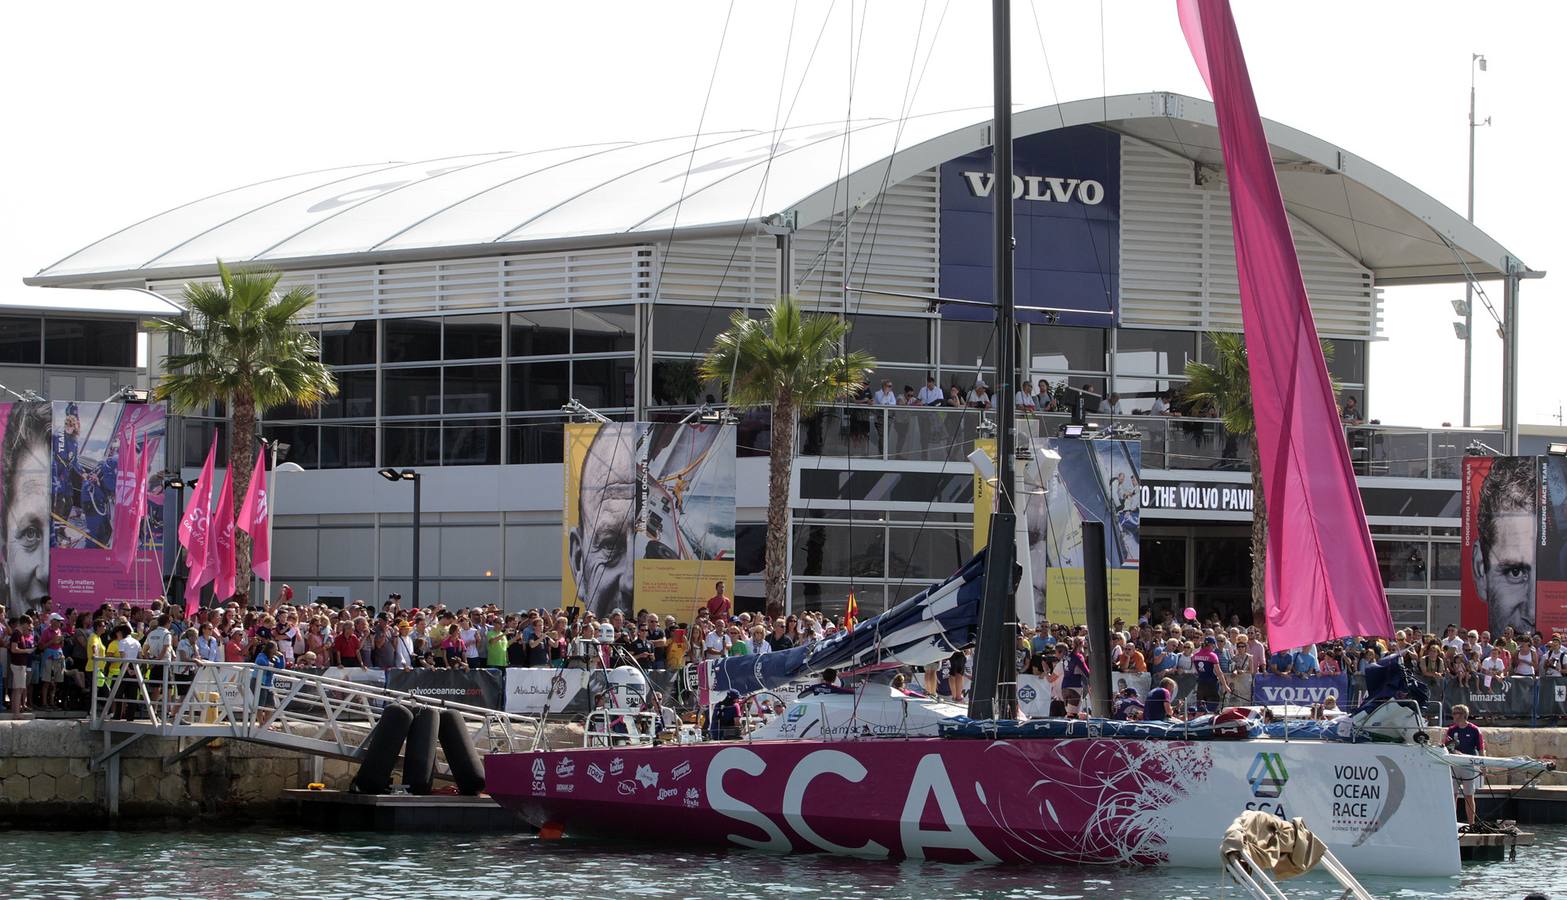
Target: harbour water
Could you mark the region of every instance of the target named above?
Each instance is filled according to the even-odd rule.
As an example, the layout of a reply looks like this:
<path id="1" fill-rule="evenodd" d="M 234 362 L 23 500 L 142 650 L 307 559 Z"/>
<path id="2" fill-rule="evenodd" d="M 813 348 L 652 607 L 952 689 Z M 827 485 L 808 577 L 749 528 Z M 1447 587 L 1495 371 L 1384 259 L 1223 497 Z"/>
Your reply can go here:
<path id="1" fill-rule="evenodd" d="M 695 851 L 642 846 L 540 841 L 528 836 L 298 832 L 271 828 L 211 831 L 8 831 L 1 836 L 0 883 L 7 898 L 225 898 L 309 900 L 316 898 L 509 898 L 549 900 L 584 897 L 709 898 L 864 898 L 868 900 L 948 898 L 1143 898 L 1208 900 L 1222 896 L 1218 869 L 1115 870 L 1008 866 L 965 866 L 922 863 L 880 864 L 823 856 L 778 857 L 749 851 Z M 1406 898 L 1521 898 L 1530 891 L 1567 895 L 1567 871 L 1559 863 L 1567 849 L 1567 826 L 1536 826 L 1537 844 L 1520 850 L 1518 861 L 1467 865 L 1456 878 L 1365 879 L 1374 896 Z M 1334 882 L 1311 875 L 1288 884 L 1290 898 L 1338 897 Z"/>

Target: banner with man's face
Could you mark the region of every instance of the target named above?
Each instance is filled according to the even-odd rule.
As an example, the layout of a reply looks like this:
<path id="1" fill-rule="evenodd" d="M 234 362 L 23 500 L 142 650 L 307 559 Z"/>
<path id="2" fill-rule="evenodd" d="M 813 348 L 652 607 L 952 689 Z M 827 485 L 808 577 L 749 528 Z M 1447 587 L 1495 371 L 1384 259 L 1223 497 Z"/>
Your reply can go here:
<path id="1" fill-rule="evenodd" d="M 1541 507 L 1537 556 L 1536 609 L 1536 629 L 1548 634 L 1556 632 L 1567 634 L 1567 457 L 1557 456 L 1539 457 L 1539 492 Z"/>
<path id="2" fill-rule="evenodd" d="M 562 601 L 566 606 L 581 606 L 601 617 L 618 608 L 628 615 L 642 608 L 687 622 L 721 582 L 727 595 L 733 595 L 735 522 L 735 428 L 717 424 L 588 423 L 566 426 Z"/>
<path id="3" fill-rule="evenodd" d="M 1541 539 L 1542 499 L 1542 465 L 1536 457 L 1465 457 L 1462 471 L 1461 590 L 1461 622 L 1466 629 L 1487 630 L 1497 637 L 1509 626 L 1521 632 L 1534 633 L 1537 622 L 1537 548 Z"/>

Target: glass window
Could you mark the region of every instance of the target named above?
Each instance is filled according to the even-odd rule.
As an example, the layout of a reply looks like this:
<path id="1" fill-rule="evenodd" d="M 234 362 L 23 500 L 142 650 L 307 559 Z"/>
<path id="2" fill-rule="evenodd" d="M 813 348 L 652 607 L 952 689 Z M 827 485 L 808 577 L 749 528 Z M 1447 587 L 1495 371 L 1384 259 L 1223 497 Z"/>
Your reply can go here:
<path id="1" fill-rule="evenodd" d="M 629 407 L 635 404 L 635 391 L 634 378 L 635 364 L 632 357 L 590 360 L 578 360 L 573 363 L 572 396 L 594 409 Z"/>
<path id="2" fill-rule="evenodd" d="M 1423 541 L 1375 541 L 1374 545 L 1384 588 L 1388 589 L 1405 588 L 1426 589 L 1426 573 L 1428 566 L 1429 545 Z"/>
<path id="3" fill-rule="evenodd" d="M 500 461 L 500 434 L 499 421 L 494 419 L 447 421 L 442 427 L 445 465 L 498 465 Z"/>
<path id="4" fill-rule="evenodd" d="M 1461 545 L 1457 543 L 1432 542 L 1430 546 L 1435 564 L 1431 567 L 1430 586 L 1433 590 L 1456 590 L 1460 589 L 1461 555 Z"/>
<path id="5" fill-rule="evenodd" d="M 943 320 L 940 327 L 941 339 L 940 359 L 943 366 L 960 366 L 993 369 L 996 361 L 995 326 L 988 322 L 972 322 L 956 320 Z"/>
<path id="6" fill-rule="evenodd" d="M 879 525 L 863 526 L 835 525 L 798 525 L 795 529 L 793 552 L 793 574 L 804 576 L 847 577 L 880 577 L 884 568 L 885 527 Z"/>
<path id="7" fill-rule="evenodd" d="M 564 419 L 547 417 L 534 419 L 509 420 L 509 440 L 508 461 L 513 464 L 558 463 L 563 462 L 564 446 Z"/>
<path id="8" fill-rule="evenodd" d="M 0 317 L 0 363 L 37 364 L 41 362 L 41 350 L 42 320 L 36 317 Z"/>
<path id="9" fill-rule="evenodd" d="M 321 468 L 362 468 L 375 466 L 375 451 L 376 429 L 372 425 L 334 426 L 321 427 Z"/>
<path id="10" fill-rule="evenodd" d="M 322 418 L 370 417 L 375 416 L 375 385 L 376 373 L 372 371 L 334 372 L 338 385 L 338 394 L 324 400 L 320 412 Z"/>
<path id="11" fill-rule="evenodd" d="M 1366 342 L 1344 339 L 1332 339 L 1333 355 L 1328 364 L 1330 375 L 1342 384 L 1364 384 L 1366 380 Z"/>
<path id="12" fill-rule="evenodd" d="M 730 327 L 733 308 L 718 306 L 679 306 L 664 304 L 653 308 L 653 350 L 701 355 L 709 352 L 717 335 Z"/>
<path id="13" fill-rule="evenodd" d="M 261 430 L 263 436 L 289 445 L 286 452 L 280 453 L 279 462 L 293 462 L 307 469 L 316 469 L 319 464 L 319 428 L 312 426 L 286 425 L 288 426 L 266 425 Z"/>
<path id="14" fill-rule="evenodd" d="M 804 499 L 855 501 L 934 503 L 971 503 L 973 498 L 973 479 L 971 475 L 929 472 L 900 472 L 850 471 L 826 469 L 807 469 L 800 472 L 800 496 Z"/>
<path id="15" fill-rule="evenodd" d="M 796 614 L 811 611 L 824 612 L 836 618 L 844 614 L 851 585 L 845 583 L 827 584 L 797 582 L 791 585 L 790 612 Z M 851 588 L 856 592 L 856 602 L 862 617 L 879 613 L 885 610 L 885 589 L 879 585 L 863 585 Z"/>
<path id="16" fill-rule="evenodd" d="M 889 577 L 899 579 L 942 579 L 956 572 L 972 555 L 972 529 L 951 529 L 928 527 L 915 529 L 907 528 L 893 528 L 889 530 Z"/>
<path id="17" fill-rule="evenodd" d="M 136 368 L 136 322 L 130 321 L 62 319 L 45 318 L 44 323 L 44 363 L 48 365 L 84 366 L 123 368 Z"/>
<path id="18" fill-rule="evenodd" d="M 199 467 L 203 466 L 213 438 L 214 430 L 218 432 L 218 444 L 215 455 L 220 464 L 227 458 L 227 431 L 216 424 L 187 419 L 182 425 L 183 440 L 182 465 L 186 467 Z"/>
<path id="19" fill-rule="evenodd" d="M 767 528 L 766 524 L 736 524 L 736 543 L 735 574 L 739 576 L 762 574 L 765 570 L 765 556 L 766 552 L 765 541 Z"/>
<path id="20" fill-rule="evenodd" d="M 440 411 L 440 369 L 436 368 L 384 369 L 385 414 L 389 416 L 413 415 L 428 416 L 438 415 Z"/>
<path id="21" fill-rule="evenodd" d="M 1115 367 L 1118 375 L 1184 375 L 1186 363 L 1196 356 L 1197 334 L 1193 332 L 1121 329 L 1117 334 Z"/>
<path id="22" fill-rule="evenodd" d="M 1186 540 L 1182 537 L 1144 536 L 1140 542 L 1139 581 L 1143 587 L 1185 588 Z"/>
<path id="23" fill-rule="evenodd" d="M 1106 355 L 1107 341 L 1105 329 L 1052 325 L 1030 325 L 1030 367 L 1033 372 L 1066 370 L 1098 372 L 1107 370 Z"/>
<path id="24" fill-rule="evenodd" d="M 570 336 L 571 312 L 567 310 L 548 310 L 525 313 L 513 313 L 510 317 L 510 355 L 514 357 L 523 356 L 562 355 L 570 353 Z"/>
<path id="25" fill-rule="evenodd" d="M 370 365 L 376 362 L 375 320 L 361 320 L 355 322 L 333 323 L 323 324 L 321 331 L 322 361 L 329 365 Z"/>
<path id="26" fill-rule="evenodd" d="M 267 409 L 264 414 L 265 419 L 269 421 L 303 420 L 314 419 L 319 409 L 304 407 L 293 403 L 289 403 Z"/>
<path id="27" fill-rule="evenodd" d="M 441 439 L 439 424 L 434 423 L 404 427 L 387 427 L 383 429 L 384 442 L 383 465 L 396 467 L 411 466 L 436 466 L 440 464 Z"/>
<path id="28" fill-rule="evenodd" d="M 448 414 L 495 412 L 501 411 L 501 365 L 481 365 L 477 366 L 449 366 L 444 369 L 443 411 Z"/>
<path id="29" fill-rule="evenodd" d="M 496 358 L 502 357 L 501 340 L 501 314 L 488 315 L 447 316 L 444 323 L 444 340 L 445 360 L 469 359 Z"/>
<path id="30" fill-rule="evenodd" d="M 569 386 L 569 363 L 564 361 L 522 364 L 512 363 L 510 367 L 510 406 L 512 410 L 558 410 L 570 399 Z"/>
<path id="31" fill-rule="evenodd" d="M 697 405 L 704 402 L 718 402 L 719 388 L 715 382 L 703 381 L 698 370 L 699 364 L 698 360 L 656 360 L 653 365 L 652 401 L 654 405 Z"/>
<path id="32" fill-rule="evenodd" d="M 572 319 L 574 332 L 574 352 L 578 354 L 608 352 L 633 351 L 636 319 L 635 306 L 585 307 L 574 310 Z"/>
<path id="33" fill-rule="evenodd" d="M 436 318 L 385 319 L 383 327 L 385 331 L 384 361 L 389 363 L 427 361 L 438 361 L 441 357 L 441 320 Z"/>
<path id="34" fill-rule="evenodd" d="M 851 327 L 847 340 L 849 349 L 867 351 L 880 362 L 927 364 L 930 359 L 929 340 L 930 320 L 906 317 L 882 316 L 861 314 L 849 317 Z"/>

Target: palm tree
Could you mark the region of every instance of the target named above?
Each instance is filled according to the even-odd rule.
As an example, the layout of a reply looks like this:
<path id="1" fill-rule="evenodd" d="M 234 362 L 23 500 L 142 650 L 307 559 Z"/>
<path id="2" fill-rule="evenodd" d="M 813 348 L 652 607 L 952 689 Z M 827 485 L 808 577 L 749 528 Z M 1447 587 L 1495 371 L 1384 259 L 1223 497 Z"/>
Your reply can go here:
<path id="1" fill-rule="evenodd" d="M 771 437 L 765 577 L 767 604 L 787 605 L 787 525 L 797 417 L 861 392 L 876 362 L 872 356 L 859 351 L 843 352 L 842 345 L 850 326 L 833 315 L 803 315 L 796 299 L 785 295 L 770 306 L 764 319 L 752 319 L 743 309 L 732 313 L 730 328 L 718 336 L 701 367 L 701 376 L 719 383 L 733 408 L 743 410 L 771 404 Z"/>
<path id="2" fill-rule="evenodd" d="M 1251 594 L 1253 621 L 1266 636 L 1266 607 L 1264 594 L 1267 534 L 1266 503 L 1263 489 L 1259 450 L 1255 437 L 1256 426 L 1247 353 L 1244 338 L 1240 333 L 1214 332 L 1208 335 L 1214 358 L 1212 364 L 1193 360 L 1187 363 L 1185 373 L 1188 380 L 1186 395 L 1188 402 L 1195 405 L 1211 403 L 1218 412 L 1220 420 L 1229 433 L 1247 438 L 1250 450 L 1250 466 L 1253 500 L 1251 535 Z M 1332 342 L 1324 340 L 1321 344 L 1324 359 L 1331 361 L 1333 354 Z"/>
<path id="3" fill-rule="evenodd" d="M 297 317 L 317 300 L 313 291 L 296 287 L 280 294 L 276 289 L 282 273 L 259 270 L 233 270 L 218 261 L 219 282 L 189 282 L 182 291 L 186 312 L 177 318 L 158 321 L 153 328 L 178 340 L 164 362 L 165 371 L 154 393 L 155 399 L 169 401 L 176 412 L 191 413 L 221 402 L 233 413 L 227 464 L 234 486 L 236 512 L 240 506 L 252 474 L 257 419 L 268 409 L 287 404 L 310 408 L 338 391 L 332 371 L 320 361 L 319 340 L 297 325 Z M 240 590 L 247 590 L 251 564 L 251 544 L 248 534 L 236 533 L 236 559 Z"/>

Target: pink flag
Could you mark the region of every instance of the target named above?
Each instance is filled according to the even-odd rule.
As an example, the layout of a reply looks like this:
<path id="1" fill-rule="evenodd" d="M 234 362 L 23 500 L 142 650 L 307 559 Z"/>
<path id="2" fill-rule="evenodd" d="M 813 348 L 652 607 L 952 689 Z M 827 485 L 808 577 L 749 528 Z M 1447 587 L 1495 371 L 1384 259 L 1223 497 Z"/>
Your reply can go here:
<path id="1" fill-rule="evenodd" d="M 187 616 L 194 615 L 200 604 L 201 588 L 216 576 L 215 567 L 211 565 L 214 546 L 210 538 L 211 502 L 217 444 L 217 435 L 215 434 L 199 479 L 196 483 L 192 501 L 179 526 L 179 541 L 185 547 L 188 572 L 185 594 Z"/>
<path id="2" fill-rule="evenodd" d="M 257 453 L 255 468 L 244 501 L 240 510 L 237 525 L 251 536 L 253 569 L 257 577 L 264 581 L 270 581 L 270 563 L 268 526 L 270 517 L 269 500 L 266 488 L 265 453 Z"/>
<path id="3" fill-rule="evenodd" d="M 209 563 L 212 567 L 215 579 L 214 594 L 220 603 L 232 597 L 236 588 L 235 522 L 232 469 L 225 472 L 224 483 L 220 492 L 211 527 L 212 538 L 214 543 L 213 558 Z"/>
<path id="4" fill-rule="evenodd" d="M 118 443 L 111 544 L 111 558 L 124 571 L 129 571 L 133 564 L 145 505 L 142 485 L 143 477 L 142 454 L 137 453 L 135 424 L 129 409 L 123 409 L 117 437 Z"/>
<path id="5" fill-rule="evenodd" d="M 1391 636 L 1393 630 L 1374 551 L 1295 250 L 1289 224 L 1228 0 L 1178 0 L 1179 17 L 1194 57 L 1214 99 L 1230 191 L 1234 239 L 1268 525 L 1265 589 L 1269 645 L 1277 649 L 1353 635 Z"/>

